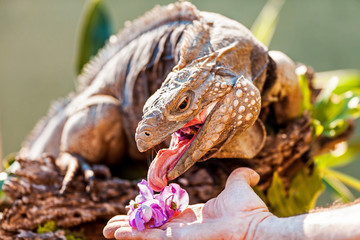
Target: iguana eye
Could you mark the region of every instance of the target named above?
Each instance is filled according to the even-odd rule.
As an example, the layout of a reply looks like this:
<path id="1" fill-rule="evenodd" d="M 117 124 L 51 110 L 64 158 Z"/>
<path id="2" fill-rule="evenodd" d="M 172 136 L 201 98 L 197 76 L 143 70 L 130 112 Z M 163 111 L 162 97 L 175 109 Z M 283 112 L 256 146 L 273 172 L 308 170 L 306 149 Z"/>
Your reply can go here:
<path id="1" fill-rule="evenodd" d="M 182 111 L 184 111 L 188 106 L 188 101 L 189 103 L 188 98 L 188 96 L 184 96 L 180 102 L 177 108 L 177 110 Z"/>

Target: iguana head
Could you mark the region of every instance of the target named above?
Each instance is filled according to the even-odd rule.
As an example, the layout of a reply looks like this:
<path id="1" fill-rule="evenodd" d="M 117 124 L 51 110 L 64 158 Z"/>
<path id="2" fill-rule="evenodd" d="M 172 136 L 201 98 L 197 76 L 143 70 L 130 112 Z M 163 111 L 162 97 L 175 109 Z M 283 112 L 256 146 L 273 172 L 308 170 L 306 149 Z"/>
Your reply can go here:
<path id="1" fill-rule="evenodd" d="M 160 143 L 171 136 L 170 148 L 160 150 L 149 168 L 148 179 L 150 186 L 155 190 L 160 190 L 167 185 L 167 181 L 176 178 L 198 161 L 206 160 L 221 149 L 226 140 L 233 136 L 235 132 L 244 131 L 253 125 L 259 114 L 261 106 L 261 100 L 259 90 L 253 83 L 253 76 L 250 55 L 254 49 L 253 42 L 235 38 L 221 39 L 211 36 L 217 33 L 209 27 L 199 24 L 191 30 L 191 39 L 183 45 L 180 60 L 167 77 L 160 88 L 147 100 L 143 110 L 143 118 L 138 126 L 136 134 L 137 145 L 140 151 L 145 151 Z M 199 32 L 196 36 L 193 32 Z M 197 28 L 202 28 L 200 32 Z"/>

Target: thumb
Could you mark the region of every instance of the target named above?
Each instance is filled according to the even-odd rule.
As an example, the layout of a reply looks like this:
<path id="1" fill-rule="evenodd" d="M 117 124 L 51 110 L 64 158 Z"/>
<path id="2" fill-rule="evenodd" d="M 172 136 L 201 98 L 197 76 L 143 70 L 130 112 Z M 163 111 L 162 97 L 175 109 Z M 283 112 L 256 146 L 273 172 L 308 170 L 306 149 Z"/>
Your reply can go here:
<path id="1" fill-rule="evenodd" d="M 260 207 L 264 207 L 265 205 L 261 199 L 257 195 L 251 187 L 256 185 L 259 181 L 260 177 L 255 171 L 248 168 L 238 168 L 232 172 L 228 178 L 225 188 L 222 194 L 222 198 L 233 211 L 237 210 L 256 209 Z"/>
<path id="2" fill-rule="evenodd" d="M 256 185 L 259 181 L 260 180 L 260 176 L 253 170 L 252 169 L 243 167 L 244 168 L 238 168 L 233 171 L 228 178 L 226 184 L 226 188 L 229 188 L 231 184 L 232 185 L 241 183 L 242 185 L 244 182 L 246 183 L 252 187 Z"/>

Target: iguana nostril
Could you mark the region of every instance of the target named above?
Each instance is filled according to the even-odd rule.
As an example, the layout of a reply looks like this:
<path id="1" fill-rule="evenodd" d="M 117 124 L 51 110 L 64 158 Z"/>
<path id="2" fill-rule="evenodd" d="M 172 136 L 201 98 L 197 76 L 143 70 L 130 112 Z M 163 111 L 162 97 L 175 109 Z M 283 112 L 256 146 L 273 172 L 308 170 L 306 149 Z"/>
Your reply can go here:
<path id="1" fill-rule="evenodd" d="M 151 135 L 150 133 L 146 131 L 146 132 L 143 133 L 148 137 Z"/>

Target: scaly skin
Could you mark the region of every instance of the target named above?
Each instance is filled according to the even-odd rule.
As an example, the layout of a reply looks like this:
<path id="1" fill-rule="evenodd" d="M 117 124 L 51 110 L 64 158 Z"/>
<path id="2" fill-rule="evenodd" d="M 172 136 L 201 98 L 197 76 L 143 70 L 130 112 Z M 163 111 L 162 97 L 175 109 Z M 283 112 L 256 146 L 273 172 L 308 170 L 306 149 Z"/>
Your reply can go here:
<path id="1" fill-rule="evenodd" d="M 62 104 L 54 104 L 47 117 L 40 121 L 20 150 L 19 157 L 27 159 L 39 159 L 46 155 L 56 159 L 56 164 L 66 171 L 61 192 L 65 190 L 78 168 L 82 169 L 90 184 L 94 174 L 88 164 L 100 163 L 109 165 L 120 162 L 124 155 L 136 160 L 146 160 L 146 155 L 139 152 L 152 148 L 156 145 L 169 146 L 163 142 L 173 133 L 185 126 L 189 126 L 188 131 L 196 134 L 194 138 L 183 141 L 173 137 L 169 151 L 161 150 L 162 158 L 157 157 L 151 166 L 149 174 L 152 187 L 158 191 L 170 179 L 176 178 L 197 161 L 213 157 L 253 157 L 262 147 L 266 134 L 262 124 L 258 117 L 262 106 L 272 104 L 280 106 L 281 111 L 275 112 L 284 120 L 297 116 L 297 110 L 301 97 L 292 61 L 282 54 L 272 54 L 243 26 L 235 21 L 214 13 L 200 12 L 189 2 L 179 2 L 168 6 L 156 8 L 110 39 L 109 43 L 86 67 L 79 79 L 79 90 L 64 100 Z M 194 130 L 193 124 L 198 124 L 202 129 L 198 132 Z M 234 148 L 239 141 L 243 148 Z"/>
<path id="2" fill-rule="evenodd" d="M 221 157 L 226 155 L 224 151 L 235 135 L 252 135 L 258 142 L 263 143 L 265 136 L 263 127 L 259 119 L 257 129 L 263 129 L 260 131 L 251 128 L 258 118 L 261 108 L 261 94 L 264 84 L 269 57 L 266 48 L 252 36 L 250 32 L 241 25 L 221 16 L 210 13 L 201 13 L 201 17 L 188 31 L 183 45 L 179 62 L 168 75 L 160 89 L 149 98 L 144 107 L 143 114 L 143 119 L 138 126 L 136 136 L 137 145 L 140 151 L 145 151 L 158 144 L 175 132 L 183 134 L 182 128 L 198 124 L 202 125 L 194 136 L 187 135 L 190 140 L 183 141 L 172 135 L 172 144 L 169 150 L 161 150 L 149 168 L 148 179 L 149 183 L 152 188 L 159 191 L 167 184 L 167 180 L 171 180 L 181 175 L 196 162 L 205 160 L 213 156 Z M 285 113 L 282 119 L 298 116 L 300 94 L 298 98 L 287 107 L 294 111 L 286 111 L 286 107 L 282 109 Z M 261 148 L 261 143 L 252 152 L 238 152 L 234 157 L 243 157 L 252 158 Z M 278 91 L 287 91 L 282 89 L 273 90 L 275 83 L 264 98 L 274 95 L 280 95 Z M 288 69 L 285 62 L 286 70 L 292 72 L 295 79 L 294 67 Z M 287 57 L 279 53 L 274 55 L 279 59 Z M 294 89 L 299 90 L 297 82 Z"/>

